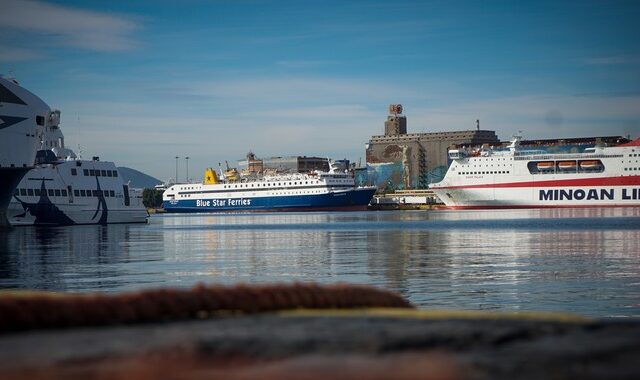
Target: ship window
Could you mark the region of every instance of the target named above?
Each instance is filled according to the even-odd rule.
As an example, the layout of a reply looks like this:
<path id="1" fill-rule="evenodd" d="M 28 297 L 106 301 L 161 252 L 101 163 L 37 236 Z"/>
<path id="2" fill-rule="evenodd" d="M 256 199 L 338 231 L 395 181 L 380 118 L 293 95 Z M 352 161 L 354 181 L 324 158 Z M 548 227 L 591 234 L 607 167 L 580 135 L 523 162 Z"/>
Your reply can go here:
<path id="1" fill-rule="evenodd" d="M 95 176 L 95 171 L 94 169 L 90 169 L 89 171 L 89 175 L 91 176 Z"/>
<path id="2" fill-rule="evenodd" d="M 48 196 L 54 196 L 54 194 L 53 189 L 48 189 Z"/>
<path id="3" fill-rule="evenodd" d="M 25 196 L 27 195 L 27 193 L 26 189 L 22 188 L 20 190 L 20 195 Z"/>
<path id="4" fill-rule="evenodd" d="M 78 175 L 77 174 L 77 170 L 74 168 L 71 169 L 71 174 L 74 176 Z"/>
<path id="5" fill-rule="evenodd" d="M 54 195 L 57 197 L 61 196 L 61 192 L 60 189 L 55 189 L 54 191 Z"/>
<path id="6" fill-rule="evenodd" d="M 114 190 L 109 190 L 110 196 L 111 197 L 115 197 L 115 193 Z"/>
<path id="7" fill-rule="evenodd" d="M 106 174 L 106 170 L 101 170 L 101 175 L 104 177 L 108 176 Z"/>
<path id="8" fill-rule="evenodd" d="M 97 177 L 101 176 L 101 171 L 98 169 L 96 169 L 95 172 L 95 176 Z"/>
<path id="9" fill-rule="evenodd" d="M 106 172 L 108 177 L 112 177 L 113 176 L 112 172 L 113 173 L 111 170 L 107 170 Z"/>
<path id="10" fill-rule="evenodd" d="M 89 176 L 89 172 L 88 169 L 83 169 L 83 175 L 85 176 Z"/>
<path id="11" fill-rule="evenodd" d="M 118 172 L 117 171 L 113 171 L 113 177 L 118 177 Z"/>
<path id="12" fill-rule="evenodd" d="M 85 190 L 77 190 L 75 191 L 79 191 L 80 195 L 78 196 L 85 197 L 86 195 Z"/>
<path id="13" fill-rule="evenodd" d="M 42 116 L 37 115 L 36 118 L 36 124 L 40 126 L 44 126 L 45 124 L 45 118 Z"/>
<path id="14" fill-rule="evenodd" d="M 67 190 L 63 189 L 61 191 L 62 196 L 66 196 L 64 197 L 68 196 Z"/>
<path id="15" fill-rule="evenodd" d="M 98 190 L 92 190 L 92 196 L 94 197 L 98 197 Z"/>
<path id="16" fill-rule="evenodd" d="M 108 197 L 109 195 L 109 191 L 107 190 L 103 190 L 103 193 L 105 197 Z"/>
<path id="17" fill-rule="evenodd" d="M 35 196 L 40 196 L 41 194 L 41 190 L 39 189 L 35 189 L 34 192 Z M 45 193 L 47 192 L 42 191 Z"/>
<path id="18" fill-rule="evenodd" d="M 79 190 L 75 189 L 77 190 L 74 190 L 74 196 L 79 197 L 80 195 L 80 194 Z"/>

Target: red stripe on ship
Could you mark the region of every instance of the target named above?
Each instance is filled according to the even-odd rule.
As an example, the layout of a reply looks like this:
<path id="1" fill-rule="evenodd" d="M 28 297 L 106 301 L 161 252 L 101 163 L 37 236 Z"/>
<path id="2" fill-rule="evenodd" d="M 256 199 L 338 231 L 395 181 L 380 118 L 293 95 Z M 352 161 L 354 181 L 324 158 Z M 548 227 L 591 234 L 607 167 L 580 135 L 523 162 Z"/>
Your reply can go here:
<path id="1" fill-rule="evenodd" d="M 586 205 L 572 204 L 562 205 L 558 204 L 550 205 L 540 205 L 536 204 L 524 205 L 468 205 L 448 206 L 444 206 L 445 209 L 460 210 L 476 210 L 499 209 L 556 209 L 560 208 L 575 209 L 577 208 L 582 209 L 607 208 L 640 208 L 640 204 L 636 203 L 626 204 L 615 203 L 617 204 L 600 204 Z"/>
<path id="2" fill-rule="evenodd" d="M 468 185 L 438 187 L 434 187 L 434 189 L 491 188 L 507 188 L 530 187 L 573 187 L 596 186 L 640 186 L 640 176 L 625 176 L 623 177 L 610 177 L 598 178 L 576 179 L 558 180 L 536 181 L 488 184 Z"/>

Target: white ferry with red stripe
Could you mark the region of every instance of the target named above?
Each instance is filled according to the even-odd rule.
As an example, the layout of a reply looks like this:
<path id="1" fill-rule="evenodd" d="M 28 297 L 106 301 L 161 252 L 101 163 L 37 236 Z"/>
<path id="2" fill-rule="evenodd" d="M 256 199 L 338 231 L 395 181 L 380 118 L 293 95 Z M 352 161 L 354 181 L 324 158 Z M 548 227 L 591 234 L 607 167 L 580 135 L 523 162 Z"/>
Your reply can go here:
<path id="1" fill-rule="evenodd" d="M 569 153 L 553 154 L 538 150 L 523 150 L 520 146 L 520 137 L 516 135 L 507 149 L 500 150 L 488 149 L 453 149 L 448 152 L 451 164 L 443 180 L 429 186 L 449 209 L 528 208 L 601 207 L 640 207 L 640 138 L 624 144 L 613 147 L 601 147 L 587 148 L 583 153 Z"/>

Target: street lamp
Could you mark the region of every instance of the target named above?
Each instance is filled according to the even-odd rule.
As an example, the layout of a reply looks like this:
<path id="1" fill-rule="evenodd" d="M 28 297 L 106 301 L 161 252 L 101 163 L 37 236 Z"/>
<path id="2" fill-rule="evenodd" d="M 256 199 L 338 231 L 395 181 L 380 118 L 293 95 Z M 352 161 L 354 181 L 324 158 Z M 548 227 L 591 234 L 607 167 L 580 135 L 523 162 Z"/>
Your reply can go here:
<path id="1" fill-rule="evenodd" d="M 190 157 L 186 156 L 185 158 L 186 162 L 186 182 L 189 183 L 189 176 L 188 165 L 188 161 Z"/>
<path id="2" fill-rule="evenodd" d="M 179 156 L 175 156 L 176 162 L 176 166 L 175 181 L 176 185 L 178 182 L 178 162 Z"/>

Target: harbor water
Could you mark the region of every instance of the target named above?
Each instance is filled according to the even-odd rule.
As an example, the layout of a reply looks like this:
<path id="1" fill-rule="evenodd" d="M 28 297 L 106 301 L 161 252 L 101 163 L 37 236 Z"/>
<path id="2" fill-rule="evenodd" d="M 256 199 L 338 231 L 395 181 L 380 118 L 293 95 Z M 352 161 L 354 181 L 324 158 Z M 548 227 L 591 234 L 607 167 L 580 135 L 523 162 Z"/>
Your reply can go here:
<path id="1" fill-rule="evenodd" d="M 397 291 L 421 309 L 524 311 L 561 311 L 596 317 L 640 317 L 640 208 L 618 208 L 614 209 L 567 209 L 476 211 L 398 211 L 152 215 L 148 224 L 57 227 L 21 227 L 0 233 L 0 289 L 33 289 L 72 292 L 116 292 L 161 287 L 190 287 L 199 282 L 228 284 L 245 283 L 307 282 L 368 284 Z"/>

